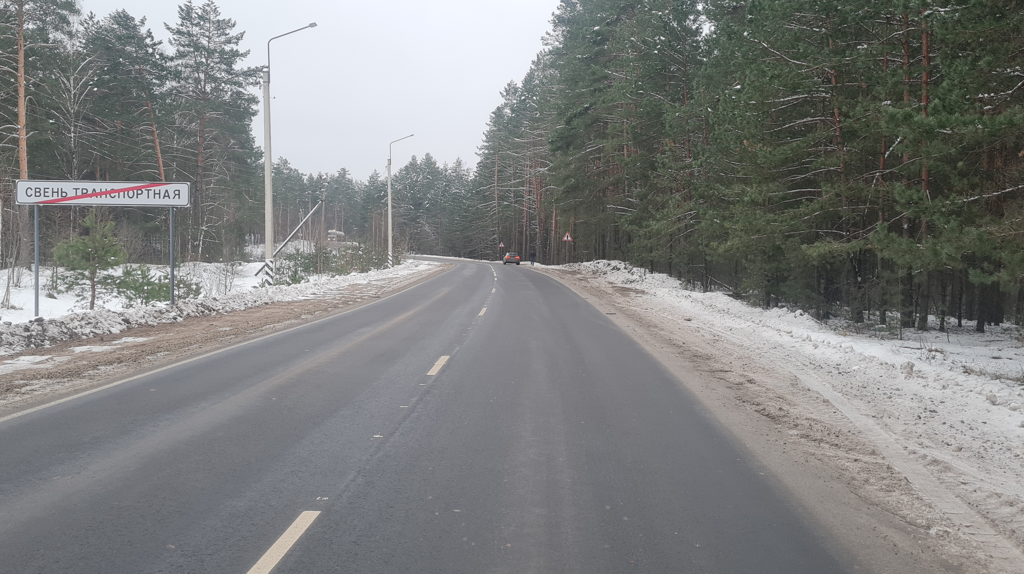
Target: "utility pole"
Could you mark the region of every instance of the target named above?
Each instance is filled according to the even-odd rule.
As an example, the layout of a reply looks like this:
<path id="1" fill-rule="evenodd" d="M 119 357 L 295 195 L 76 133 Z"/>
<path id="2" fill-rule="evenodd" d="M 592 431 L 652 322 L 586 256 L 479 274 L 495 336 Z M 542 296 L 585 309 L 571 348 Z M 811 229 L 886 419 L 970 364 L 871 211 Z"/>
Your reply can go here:
<path id="1" fill-rule="evenodd" d="M 498 189 L 498 170 L 499 166 L 498 161 L 498 152 L 495 152 L 495 167 L 494 184 L 495 206 L 495 216 L 494 214 L 496 229 L 496 233 L 497 239 L 501 242 L 500 226 L 499 217 L 498 219 L 499 212 Z M 496 247 L 497 256 L 496 259 L 500 260 L 501 256 L 500 247 Z"/>
<path id="2" fill-rule="evenodd" d="M 274 252 L 273 197 L 273 160 L 271 146 L 270 74 L 271 52 L 271 41 L 308 28 L 314 28 L 318 24 L 314 22 L 305 26 L 271 38 L 267 42 L 267 65 L 263 72 L 264 128 L 264 164 L 265 196 L 265 253 L 266 261 L 265 268 L 264 285 L 272 285 L 274 281 Z"/>
<path id="3" fill-rule="evenodd" d="M 410 135 L 400 138 L 389 143 L 389 153 L 387 165 L 387 200 L 387 232 L 388 254 L 388 267 L 394 267 L 392 231 L 392 147 L 393 143 L 413 137 L 414 133 Z"/>
<path id="4" fill-rule="evenodd" d="M 321 202 L 324 206 L 321 212 L 321 227 L 320 227 L 317 239 L 318 249 L 318 267 L 317 271 L 318 275 L 322 274 L 322 263 L 324 251 L 326 247 L 324 243 L 326 236 L 325 218 L 326 210 L 326 194 L 327 184 L 325 181 L 321 181 Z"/>

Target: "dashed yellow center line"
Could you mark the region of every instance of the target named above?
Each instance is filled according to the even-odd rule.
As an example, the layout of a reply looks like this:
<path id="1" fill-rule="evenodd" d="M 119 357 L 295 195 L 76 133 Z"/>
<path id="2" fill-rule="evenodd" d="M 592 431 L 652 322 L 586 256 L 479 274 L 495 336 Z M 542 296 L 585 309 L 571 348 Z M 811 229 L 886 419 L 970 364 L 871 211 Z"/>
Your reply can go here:
<path id="1" fill-rule="evenodd" d="M 487 309 L 485 306 L 480 312 L 478 315 L 479 316 L 483 316 L 485 313 Z"/>
<path id="2" fill-rule="evenodd" d="M 248 574 L 269 574 L 319 515 L 321 511 L 304 511 L 249 571 Z"/>
<path id="3" fill-rule="evenodd" d="M 433 376 L 437 374 L 440 370 L 446 363 L 450 356 L 441 356 L 427 374 L 429 376 Z"/>

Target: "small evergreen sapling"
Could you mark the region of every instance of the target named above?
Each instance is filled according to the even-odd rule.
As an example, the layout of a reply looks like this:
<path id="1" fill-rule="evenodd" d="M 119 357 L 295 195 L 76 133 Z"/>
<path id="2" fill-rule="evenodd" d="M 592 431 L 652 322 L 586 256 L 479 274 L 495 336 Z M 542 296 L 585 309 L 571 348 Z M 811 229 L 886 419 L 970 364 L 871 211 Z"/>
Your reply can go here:
<path id="1" fill-rule="evenodd" d="M 150 267 L 144 265 L 125 265 L 122 270 L 122 275 L 115 280 L 116 291 L 124 300 L 124 306 L 130 308 L 139 305 L 147 305 L 154 301 L 169 299 L 170 291 L 170 283 L 166 278 L 154 275 Z"/>
<path id="2" fill-rule="evenodd" d="M 59 244 L 54 249 L 54 259 L 71 273 L 70 284 L 78 286 L 87 281 L 89 286 L 89 310 L 93 310 L 95 305 L 97 285 L 102 283 L 102 273 L 123 263 L 125 256 L 124 250 L 117 242 L 113 234 L 114 222 L 104 224 L 97 222 L 96 211 L 94 208 L 82 222 L 82 235 Z"/>

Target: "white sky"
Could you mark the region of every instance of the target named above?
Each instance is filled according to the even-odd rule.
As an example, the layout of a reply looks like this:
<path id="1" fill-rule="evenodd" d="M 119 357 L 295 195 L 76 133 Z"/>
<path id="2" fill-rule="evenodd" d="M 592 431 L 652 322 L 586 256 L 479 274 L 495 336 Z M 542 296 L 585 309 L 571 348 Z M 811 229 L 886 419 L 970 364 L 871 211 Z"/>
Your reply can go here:
<path id="1" fill-rule="evenodd" d="M 490 112 L 502 102 L 499 93 L 509 80 L 521 81 L 539 50 L 559 0 L 391 0 L 387 2 L 312 0 L 291 0 L 273 3 L 249 0 L 216 0 L 223 16 L 236 20 L 236 32 L 245 31 L 242 48 L 252 51 L 244 65 L 265 66 L 267 39 L 316 21 L 317 27 L 272 41 L 272 150 L 275 158 L 284 156 L 301 172 L 333 172 L 345 166 L 356 179 L 365 180 L 374 169 L 385 172 L 389 142 L 414 132 L 415 137 L 393 145 L 395 170 L 414 156 L 430 153 L 440 164 L 461 158 L 468 167 L 476 167 L 477 152 Z M 178 0 L 79 0 L 83 11 L 102 17 L 121 7 L 137 18 L 144 17 L 158 39 L 168 38 L 163 23 L 176 23 Z M 258 147 L 263 147 L 263 122 L 262 111 L 252 125 Z"/>

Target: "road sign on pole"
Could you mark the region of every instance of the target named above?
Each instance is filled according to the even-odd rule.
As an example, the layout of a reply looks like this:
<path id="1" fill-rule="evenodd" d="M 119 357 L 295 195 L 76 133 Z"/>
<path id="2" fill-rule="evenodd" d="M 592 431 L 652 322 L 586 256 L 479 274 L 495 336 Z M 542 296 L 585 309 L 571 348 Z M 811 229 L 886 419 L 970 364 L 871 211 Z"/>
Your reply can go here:
<path id="1" fill-rule="evenodd" d="M 504 248 L 505 246 L 503 242 L 499 242 L 499 246 L 497 247 L 501 248 Z"/>
<path id="2" fill-rule="evenodd" d="M 187 207 L 190 203 L 190 187 L 188 183 L 150 182 L 57 181 L 42 181 L 18 180 L 16 199 L 18 205 L 79 205 L 102 206 L 151 207 Z"/>
<path id="3" fill-rule="evenodd" d="M 565 242 L 571 242 L 573 241 L 570 234 L 567 232 L 562 240 Z"/>
<path id="4" fill-rule="evenodd" d="M 177 182 L 114 182 L 92 181 L 44 181 L 18 180 L 16 186 L 16 203 L 20 205 L 35 205 L 35 315 L 39 316 L 38 291 L 39 247 L 38 230 L 40 205 L 67 205 L 145 207 L 171 207 L 169 216 L 170 246 L 170 303 L 174 305 L 174 265 L 174 239 L 173 208 L 190 206 L 190 184 Z"/>

